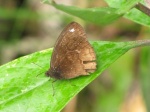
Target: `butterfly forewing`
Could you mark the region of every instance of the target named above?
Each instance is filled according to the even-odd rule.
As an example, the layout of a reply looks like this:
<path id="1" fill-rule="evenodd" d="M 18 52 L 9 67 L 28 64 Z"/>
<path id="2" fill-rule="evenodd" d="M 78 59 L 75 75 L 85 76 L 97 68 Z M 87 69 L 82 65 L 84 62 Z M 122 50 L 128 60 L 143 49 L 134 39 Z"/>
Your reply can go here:
<path id="1" fill-rule="evenodd" d="M 95 63 L 96 58 L 95 53 L 92 47 L 87 40 L 86 35 L 84 30 L 78 23 L 74 22 L 72 22 L 64 29 L 58 38 L 56 44 L 55 44 L 51 60 L 50 66 L 51 66 L 49 70 L 46 74 L 57 79 L 67 79 L 74 78 L 81 75 L 88 75 L 88 72 L 94 72 L 96 68 L 96 61 Z"/>

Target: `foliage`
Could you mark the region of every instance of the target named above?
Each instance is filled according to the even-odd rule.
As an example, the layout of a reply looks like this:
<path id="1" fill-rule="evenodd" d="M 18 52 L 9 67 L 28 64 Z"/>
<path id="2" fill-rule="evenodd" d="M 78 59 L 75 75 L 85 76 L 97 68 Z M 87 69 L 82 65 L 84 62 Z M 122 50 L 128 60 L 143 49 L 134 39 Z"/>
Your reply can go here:
<path id="1" fill-rule="evenodd" d="M 81 77 L 69 80 L 57 80 L 55 83 L 54 80 L 44 76 L 46 70 L 47 71 L 49 67 L 50 57 L 51 57 L 52 49 L 48 49 L 43 51 L 41 51 L 19 58 L 0 67 L 0 110 L 4 112 L 15 111 L 32 111 L 32 112 L 36 111 L 41 112 L 45 111 L 56 112 L 60 111 L 70 100 L 86 86 L 96 78 L 107 68 L 121 56 L 129 50 L 133 48 L 141 46 L 150 45 L 150 40 L 145 41 L 121 42 L 115 42 L 97 41 L 91 42 L 91 43 L 95 50 L 97 57 L 97 70 L 89 76 Z M 73 6 L 69 6 L 58 4 L 53 1 L 49 2 L 48 0 L 43 0 L 43 2 L 55 7 L 56 8 L 67 13 L 98 25 L 106 25 L 118 20 L 120 17 L 124 17 L 138 23 L 146 26 L 150 26 L 150 18 L 146 15 L 133 7 L 141 0 L 128 1 L 130 0 L 104 0 L 108 3 L 109 7 L 85 8 L 80 8 Z M 147 85 L 143 82 L 143 90 L 145 90 L 145 98 L 147 98 L 146 89 Z M 148 79 L 148 75 L 142 79 Z M 148 69 L 143 72 L 147 73 Z"/>
<path id="2" fill-rule="evenodd" d="M 46 111 L 57 112 L 61 110 L 69 100 L 85 87 L 87 85 L 97 77 L 111 64 L 118 58 L 130 49 L 136 47 L 143 45 L 147 45 L 150 44 L 150 41 L 144 41 L 122 42 L 107 42 L 103 41 L 99 42 L 95 41 L 96 42 L 92 42 L 92 44 L 95 50 L 97 57 L 97 63 L 98 63 L 96 72 L 91 74 L 90 76 L 80 77 L 73 79 L 70 80 L 70 82 L 67 80 L 57 80 L 57 81 L 53 83 L 53 79 L 48 80 L 50 79 L 49 78 L 44 76 L 44 72 L 49 68 L 49 58 L 52 52 L 52 49 L 50 49 L 34 53 L 33 54 L 22 57 L 11 62 L 0 67 L 0 75 L 1 73 L 0 80 L 1 78 L 0 85 L 0 109 L 6 112 L 7 111 L 11 111 L 12 109 L 15 111 Z M 40 68 L 40 67 L 36 65 L 40 65 L 44 68 Z M 54 90 L 52 87 L 52 83 L 54 85 Z M 54 96 L 53 94 L 54 91 Z"/>

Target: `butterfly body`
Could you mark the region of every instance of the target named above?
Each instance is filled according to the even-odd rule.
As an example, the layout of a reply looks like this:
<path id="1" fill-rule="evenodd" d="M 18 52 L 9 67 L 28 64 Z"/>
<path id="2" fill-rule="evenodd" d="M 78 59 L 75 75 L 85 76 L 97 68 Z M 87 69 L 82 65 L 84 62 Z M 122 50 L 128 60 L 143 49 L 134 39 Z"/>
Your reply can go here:
<path id="1" fill-rule="evenodd" d="M 46 73 L 46 75 L 52 77 L 56 79 L 69 79 L 77 77 L 83 75 L 89 75 L 89 72 L 94 72 L 96 69 L 96 64 L 95 59 L 96 61 L 96 56 L 94 50 L 88 41 L 84 30 L 78 23 L 74 22 L 72 22 L 64 29 L 58 38 L 54 47 L 54 48 L 50 64 L 50 68 Z"/>

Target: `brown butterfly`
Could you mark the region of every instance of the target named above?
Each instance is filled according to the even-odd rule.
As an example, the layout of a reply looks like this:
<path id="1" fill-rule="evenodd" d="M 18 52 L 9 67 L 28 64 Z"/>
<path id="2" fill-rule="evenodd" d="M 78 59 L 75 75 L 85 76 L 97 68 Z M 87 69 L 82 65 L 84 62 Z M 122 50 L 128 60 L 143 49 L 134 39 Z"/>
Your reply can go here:
<path id="1" fill-rule="evenodd" d="M 88 41 L 84 30 L 82 27 L 82 26 L 75 22 L 73 22 L 71 23 L 65 27 L 58 38 L 54 47 L 50 64 L 50 68 L 46 73 L 46 75 L 52 77 L 56 79 L 69 79 L 77 77 L 83 75 L 89 75 L 89 72 L 93 73 L 96 69 L 96 64 L 95 59 L 96 61 L 96 56 L 94 51 L 92 47 Z"/>

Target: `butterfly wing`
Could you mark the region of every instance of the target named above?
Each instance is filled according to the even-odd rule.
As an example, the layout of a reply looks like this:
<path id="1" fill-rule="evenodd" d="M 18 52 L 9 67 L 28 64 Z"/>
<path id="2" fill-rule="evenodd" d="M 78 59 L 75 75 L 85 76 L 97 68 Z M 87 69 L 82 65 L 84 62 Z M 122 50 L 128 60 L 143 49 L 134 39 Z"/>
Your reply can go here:
<path id="1" fill-rule="evenodd" d="M 78 23 L 74 22 L 72 22 L 63 30 L 58 39 L 55 45 L 51 60 L 51 67 L 47 74 L 48 75 L 57 79 L 68 79 L 76 77 L 82 75 L 88 75 L 88 72 L 94 72 L 96 68 L 96 61 L 95 63 L 96 57 L 94 51 L 92 47 L 87 40 L 86 35 L 84 30 Z"/>

